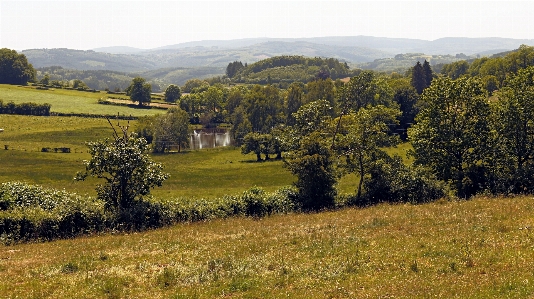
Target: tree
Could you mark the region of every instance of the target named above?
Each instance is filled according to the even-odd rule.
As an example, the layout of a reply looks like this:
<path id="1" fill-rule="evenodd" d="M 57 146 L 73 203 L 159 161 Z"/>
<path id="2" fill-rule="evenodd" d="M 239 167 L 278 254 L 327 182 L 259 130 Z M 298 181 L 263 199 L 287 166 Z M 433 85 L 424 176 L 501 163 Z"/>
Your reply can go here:
<path id="1" fill-rule="evenodd" d="M 505 180 L 506 186 L 499 191 L 518 193 L 534 191 L 533 183 L 534 165 L 534 65 L 525 69 L 519 70 L 517 74 L 510 77 L 506 82 L 506 87 L 502 89 L 501 95 L 495 105 L 493 125 L 497 134 L 496 139 L 496 146 L 501 152 L 499 164 L 497 170 L 501 176 L 506 176 Z"/>
<path id="2" fill-rule="evenodd" d="M 393 101 L 393 91 L 384 80 L 376 78 L 373 72 L 369 71 L 362 71 L 359 75 L 352 77 L 340 93 L 338 101 L 342 114 L 351 111 L 356 111 L 363 107 L 370 105 L 374 106 L 379 105 L 383 105 L 387 107 L 390 107 L 395 105 Z"/>
<path id="3" fill-rule="evenodd" d="M 262 161 L 261 156 L 262 151 L 263 153 L 262 146 L 262 134 L 256 132 L 252 132 L 245 135 L 243 141 L 243 145 L 242 143 L 241 150 L 242 154 L 247 154 L 252 152 L 256 154 L 257 162 Z"/>
<path id="4" fill-rule="evenodd" d="M 229 78 L 233 78 L 244 66 L 241 61 L 236 61 L 229 63 L 229 64 L 226 69 L 226 74 Z"/>
<path id="5" fill-rule="evenodd" d="M 13 84 L 26 85 L 28 81 L 35 81 L 36 72 L 32 65 L 28 63 L 26 56 L 23 54 L 18 54 L 15 50 L 11 50 L 3 47 L 0 51 L 0 84 Z"/>
<path id="6" fill-rule="evenodd" d="M 407 136 L 406 132 L 409 127 L 414 123 L 415 118 L 419 111 L 417 104 L 419 97 L 414 88 L 408 85 L 409 86 L 402 86 L 396 89 L 393 99 L 398 105 L 402 115 L 399 119 L 399 125 L 397 128 L 398 132 L 403 140 L 406 140 Z"/>
<path id="7" fill-rule="evenodd" d="M 283 123 L 283 112 L 284 108 L 283 103 L 283 98 L 280 96 L 279 89 L 273 86 L 265 86 L 255 85 L 245 96 L 245 100 L 243 104 L 247 117 L 252 127 L 254 132 L 269 133 L 272 128 L 278 123 Z"/>
<path id="8" fill-rule="evenodd" d="M 127 87 L 126 91 L 126 95 L 130 96 L 130 99 L 134 102 L 138 102 L 138 106 L 142 106 L 146 103 L 151 103 L 151 85 L 145 82 L 145 78 L 137 77 L 132 80 L 131 84 Z"/>
<path id="9" fill-rule="evenodd" d="M 182 92 L 186 93 L 190 93 L 194 91 L 194 89 L 205 88 L 206 90 L 208 86 L 209 88 L 209 83 L 204 80 L 197 79 L 195 78 L 196 79 L 191 79 L 186 81 L 182 89 Z"/>
<path id="10" fill-rule="evenodd" d="M 454 80 L 459 78 L 463 75 L 467 73 L 469 68 L 469 64 L 466 60 L 461 60 L 444 66 L 441 71 L 442 74 L 447 76 L 453 79 Z"/>
<path id="11" fill-rule="evenodd" d="M 50 76 L 47 72 L 42 79 L 41 79 L 39 83 L 45 86 L 49 85 L 50 81 Z"/>
<path id="12" fill-rule="evenodd" d="M 319 100 L 327 100 L 331 106 L 334 106 L 334 86 L 333 81 L 329 78 L 325 79 L 320 79 L 312 81 L 307 83 L 306 87 L 306 91 L 305 102 L 307 103 Z"/>
<path id="13" fill-rule="evenodd" d="M 423 71 L 425 79 L 425 88 L 430 86 L 433 79 L 433 72 L 431 68 L 430 63 L 425 59 L 424 63 L 423 64 Z"/>
<path id="14" fill-rule="evenodd" d="M 336 193 L 335 185 L 337 181 L 334 169 L 334 161 L 332 153 L 329 148 L 325 143 L 322 135 L 320 131 L 315 131 L 301 138 L 298 149 L 291 152 L 286 160 L 284 165 L 298 178 L 295 184 L 298 190 L 298 202 L 304 210 L 319 210 L 325 208 L 329 208 L 334 206 Z"/>
<path id="15" fill-rule="evenodd" d="M 342 166 L 350 173 L 355 172 L 361 177 L 357 188 L 357 201 L 361 198 L 364 179 L 374 161 L 383 156 L 387 155 L 382 148 L 386 146 L 396 145 L 398 141 L 396 136 L 389 134 L 389 124 L 395 124 L 400 113 L 399 110 L 379 105 L 359 109 L 357 112 L 346 115 L 341 122 L 340 127 L 339 134 L 335 136 L 336 140 L 334 148 L 340 157 L 345 157 L 345 164 Z"/>
<path id="16" fill-rule="evenodd" d="M 276 135 L 280 140 L 280 147 L 284 148 L 288 153 L 287 157 L 284 161 L 286 166 L 297 178 L 295 184 L 299 191 L 298 201 L 305 210 L 316 210 L 327 207 L 333 206 L 336 193 L 335 186 L 337 181 L 334 166 L 334 157 L 330 149 L 327 145 L 328 131 L 331 120 L 331 114 L 332 108 L 326 100 L 319 100 L 303 105 L 299 110 L 293 114 L 295 121 L 294 125 L 285 130 L 275 130 Z"/>
<path id="17" fill-rule="evenodd" d="M 298 109 L 302 106 L 303 102 L 303 92 L 299 83 L 293 83 L 289 86 L 288 90 L 286 104 L 286 125 L 292 125 L 296 122 L 292 114 L 298 111 Z"/>
<path id="18" fill-rule="evenodd" d="M 179 87 L 173 84 L 170 84 L 165 91 L 165 101 L 170 103 L 174 103 L 178 100 L 179 100 L 181 96 L 181 92 Z"/>
<path id="19" fill-rule="evenodd" d="M 486 162 L 486 155 L 488 151 L 490 109 L 487 99 L 487 93 L 480 79 L 463 77 L 454 81 L 448 77 L 436 78 L 432 85 L 423 92 L 422 100 L 426 105 L 416 118 L 416 124 L 408 130 L 408 137 L 412 144 L 416 164 L 430 167 L 439 179 L 452 182 L 458 196 L 462 198 L 470 196 L 484 186 L 484 174 L 479 172 Z"/>
<path id="20" fill-rule="evenodd" d="M 414 87 L 418 94 L 422 94 L 423 90 L 428 86 L 427 83 L 425 72 L 422 65 L 421 65 L 419 61 L 417 61 L 416 65 L 412 68 L 412 72 L 411 85 Z"/>
<path id="21" fill-rule="evenodd" d="M 75 179 L 78 180 L 84 180 L 89 176 L 104 179 L 104 184 L 98 185 L 96 189 L 99 198 L 105 202 L 107 208 L 116 213 L 120 213 L 125 211 L 132 207 L 136 201 L 149 194 L 151 189 L 162 184 L 170 175 L 162 172 L 162 165 L 158 163 L 153 162 L 148 155 L 149 147 L 144 138 L 139 138 L 134 134 L 130 134 L 127 127 L 122 127 L 122 134 L 117 133 L 115 129 L 114 139 L 87 143 L 91 157 L 90 161 L 85 161 L 85 172 L 78 172 Z"/>
<path id="22" fill-rule="evenodd" d="M 162 153 L 170 149 L 171 146 L 178 146 L 178 152 L 180 152 L 182 148 L 188 148 L 190 143 L 189 116 L 185 111 L 177 107 L 168 110 L 167 114 L 157 117 L 154 125 L 155 125 L 154 129 L 155 141 L 154 151 L 157 152 Z"/>

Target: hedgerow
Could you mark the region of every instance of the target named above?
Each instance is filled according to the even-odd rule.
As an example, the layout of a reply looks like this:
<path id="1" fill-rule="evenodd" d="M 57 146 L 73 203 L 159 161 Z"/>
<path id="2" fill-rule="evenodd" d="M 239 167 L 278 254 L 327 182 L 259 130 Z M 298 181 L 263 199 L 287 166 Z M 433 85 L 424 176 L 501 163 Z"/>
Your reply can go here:
<path id="1" fill-rule="evenodd" d="M 18 182 L 7 182 L 0 185 L 0 242 L 7 244 L 34 241 L 46 241 L 108 231 L 136 231 L 160 227 L 182 222 L 193 222 L 238 216 L 247 217 L 262 217 L 274 214 L 289 213 L 300 209 L 295 203 L 297 192 L 293 187 L 285 187 L 273 192 L 268 192 L 255 186 L 239 195 L 229 195 L 213 199 L 195 199 L 191 198 L 159 199 L 148 197 L 137 200 L 127 209 L 123 210 L 118 214 L 107 212 L 103 201 L 91 197 L 83 196 L 63 190 L 54 189 Z"/>

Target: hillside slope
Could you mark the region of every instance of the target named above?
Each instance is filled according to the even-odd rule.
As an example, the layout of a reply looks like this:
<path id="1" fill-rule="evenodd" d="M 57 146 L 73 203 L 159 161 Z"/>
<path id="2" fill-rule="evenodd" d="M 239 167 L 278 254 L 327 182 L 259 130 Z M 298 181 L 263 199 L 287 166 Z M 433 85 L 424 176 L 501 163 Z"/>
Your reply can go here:
<path id="1" fill-rule="evenodd" d="M 238 218 L 182 225 L 140 233 L 88 237 L 40 244 L 28 244 L 0 247 L 1 268 L 0 279 L 3 283 L 0 296 L 8 298 L 29 294 L 41 298 L 101 298 L 228 298 L 431 298 L 529 298 L 534 292 L 533 210 L 531 196 L 503 199 L 480 198 L 468 201 L 441 202 L 422 205 L 383 205 L 362 209 L 348 209 L 332 212 L 275 216 L 262 219 Z"/>

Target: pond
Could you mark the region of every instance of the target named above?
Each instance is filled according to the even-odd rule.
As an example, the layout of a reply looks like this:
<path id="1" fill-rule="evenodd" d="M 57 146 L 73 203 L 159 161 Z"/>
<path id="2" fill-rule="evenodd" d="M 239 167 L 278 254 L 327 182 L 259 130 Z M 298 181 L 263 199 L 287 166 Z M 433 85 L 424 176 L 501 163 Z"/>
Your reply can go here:
<path id="1" fill-rule="evenodd" d="M 200 129 L 194 130 L 190 137 L 190 149 L 196 150 L 206 148 L 211 148 L 227 146 L 233 145 L 233 139 L 229 131 L 225 129 L 216 128 L 214 129 Z"/>

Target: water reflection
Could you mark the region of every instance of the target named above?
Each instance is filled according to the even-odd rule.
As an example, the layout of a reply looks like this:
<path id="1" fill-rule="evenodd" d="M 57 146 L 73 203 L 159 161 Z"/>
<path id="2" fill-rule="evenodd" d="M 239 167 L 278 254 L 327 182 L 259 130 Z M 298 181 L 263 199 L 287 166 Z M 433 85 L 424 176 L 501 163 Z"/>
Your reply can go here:
<path id="1" fill-rule="evenodd" d="M 206 148 L 212 148 L 224 146 L 228 146 L 234 144 L 229 131 L 225 129 L 216 128 L 214 129 L 204 129 L 194 130 L 190 137 L 190 148 L 194 150 Z"/>

